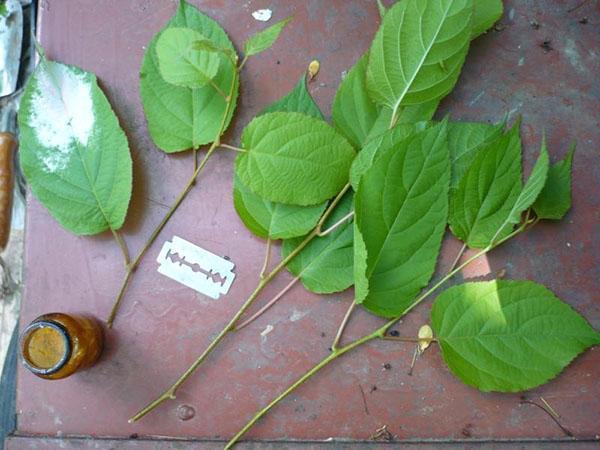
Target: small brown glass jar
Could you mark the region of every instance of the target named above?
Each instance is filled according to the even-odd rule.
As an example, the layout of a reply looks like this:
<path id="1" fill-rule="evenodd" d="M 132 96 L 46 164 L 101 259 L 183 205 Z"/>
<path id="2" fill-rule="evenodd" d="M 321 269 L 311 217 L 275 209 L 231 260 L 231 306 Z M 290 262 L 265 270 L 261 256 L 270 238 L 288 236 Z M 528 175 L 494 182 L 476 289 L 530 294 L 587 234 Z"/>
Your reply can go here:
<path id="1" fill-rule="evenodd" d="M 58 313 L 51 313 L 40 316 L 28 325 L 21 335 L 20 346 L 23 365 L 34 374 L 44 379 L 59 379 L 67 377 L 76 372 L 92 365 L 98 360 L 103 348 L 103 338 L 102 329 L 95 319 L 87 316 Z"/>

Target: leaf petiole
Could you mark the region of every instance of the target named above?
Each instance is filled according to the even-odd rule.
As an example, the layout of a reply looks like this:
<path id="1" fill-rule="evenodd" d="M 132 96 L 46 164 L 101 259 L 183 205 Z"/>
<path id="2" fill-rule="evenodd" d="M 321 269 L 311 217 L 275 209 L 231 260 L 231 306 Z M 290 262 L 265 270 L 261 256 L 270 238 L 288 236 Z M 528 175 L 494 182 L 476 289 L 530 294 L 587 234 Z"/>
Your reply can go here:
<path id="1" fill-rule="evenodd" d="M 347 221 L 354 217 L 354 211 L 352 211 L 346 215 L 324 231 L 320 231 L 317 235 L 319 237 L 323 237 L 329 234 L 341 225 Z"/>
<path id="2" fill-rule="evenodd" d="M 111 232 L 123 255 L 125 265 L 126 269 L 130 264 L 130 257 L 128 249 L 126 244 L 120 232 L 111 228 Z"/>
<path id="3" fill-rule="evenodd" d="M 245 149 L 230 145 L 221 143 L 219 146 L 223 148 L 235 151 L 241 153 L 247 153 L 247 150 Z"/>
<path id="4" fill-rule="evenodd" d="M 454 261 L 450 267 L 450 271 L 454 269 L 460 260 L 465 251 L 467 247 L 467 246 L 466 242 L 461 248 L 458 253 L 454 260 Z"/>
<path id="5" fill-rule="evenodd" d="M 238 73 L 239 72 L 242 70 L 248 59 L 248 55 L 245 55 L 237 69 Z"/>
<path id="6" fill-rule="evenodd" d="M 285 295 L 301 278 L 301 274 L 294 278 L 278 293 L 258 311 L 249 318 L 244 321 L 240 324 L 235 326 L 231 331 L 238 331 L 245 327 L 258 318 L 263 314 Z"/>
<path id="7" fill-rule="evenodd" d="M 266 271 L 267 271 L 270 259 L 271 251 L 271 246 L 272 242 L 270 236 L 267 240 L 265 254 L 264 261 L 261 270 L 260 275 L 260 279 L 264 279 L 266 275 Z"/>
<path id="8" fill-rule="evenodd" d="M 339 327 L 333 342 L 331 346 L 331 351 L 335 352 L 336 351 L 345 329 L 349 321 L 350 317 L 356 306 L 356 302 L 353 300 L 350 306 L 345 314 L 343 319 Z"/>

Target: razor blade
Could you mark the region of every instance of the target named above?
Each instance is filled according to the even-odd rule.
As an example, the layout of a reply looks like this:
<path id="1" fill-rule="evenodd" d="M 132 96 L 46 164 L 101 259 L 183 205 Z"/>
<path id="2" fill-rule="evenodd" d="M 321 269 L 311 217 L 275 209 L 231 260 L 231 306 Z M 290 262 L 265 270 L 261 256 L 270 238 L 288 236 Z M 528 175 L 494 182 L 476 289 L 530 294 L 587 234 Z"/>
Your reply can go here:
<path id="1" fill-rule="evenodd" d="M 186 286 L 216 300 L 222 295 L 227 294 L 235 278 L 234 270 L 235 265 L 230 261 L 214 254 L 175 235 L 171 241 L 166 241 L 163 246 L 157 259 L 159 265 L 158 272 Z"/>

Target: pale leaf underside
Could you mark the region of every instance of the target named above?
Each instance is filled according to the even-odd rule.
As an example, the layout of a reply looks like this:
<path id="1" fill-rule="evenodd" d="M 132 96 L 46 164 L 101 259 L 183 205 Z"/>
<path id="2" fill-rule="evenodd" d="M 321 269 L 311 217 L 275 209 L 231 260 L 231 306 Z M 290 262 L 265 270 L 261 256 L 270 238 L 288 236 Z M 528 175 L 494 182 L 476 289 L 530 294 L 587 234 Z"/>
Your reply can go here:
<path id="1" fill-rule="evenodd" d="M 19 121 L 21 143 L 20 154 L 21 167 L 33 193 L 63 226 L 74 233 L 87 235 L 121 227 L 125 219 L 132 190 L 132 164 L 127 140 L 108 101 L 98 86 L 95 76 L 78 68 L 42 59 L 27 84 L 20 106 Z"/>

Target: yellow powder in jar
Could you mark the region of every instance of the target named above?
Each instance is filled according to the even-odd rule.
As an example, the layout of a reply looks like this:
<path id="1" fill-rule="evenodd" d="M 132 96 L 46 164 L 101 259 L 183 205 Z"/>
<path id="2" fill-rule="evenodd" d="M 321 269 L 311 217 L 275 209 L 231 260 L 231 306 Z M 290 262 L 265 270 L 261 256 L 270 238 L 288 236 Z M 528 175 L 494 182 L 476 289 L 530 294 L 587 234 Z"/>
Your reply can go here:
<path id="1" fill-rule="evenodd" d="M 30 364 L 41 369 L 47 369 L 55 366 L 62 358 L 66 351 L 64 339 L 62 334 L 54 328 L 47 327 L 44 327 L 33 330 L 27 341 L 27 354 Z"/>

